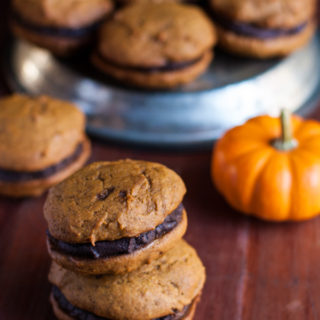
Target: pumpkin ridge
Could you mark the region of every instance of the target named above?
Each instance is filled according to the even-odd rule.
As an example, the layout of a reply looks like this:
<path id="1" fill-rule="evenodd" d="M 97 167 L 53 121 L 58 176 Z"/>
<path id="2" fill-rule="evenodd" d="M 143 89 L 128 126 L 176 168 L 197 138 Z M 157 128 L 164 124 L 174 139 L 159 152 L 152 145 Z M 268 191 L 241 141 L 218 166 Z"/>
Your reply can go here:
<path id="1" fill-rule="evenodd" d="M 291 172 L 292 182 L 290 194 L 290 205 L 288 210 L 288 214 L 286 217 L 287 220 L 292 219 L 292 214 L 294 206 L 295 201 L 294 192 L 295 194 L 296 184 L 297 178 L 299 182 L 299 176 L 297 172 L 296 163 L 294 160 L 295 157 L 291 155 L 289 158 L 290 172 Z"/>
<path id="2" fill-rule="evenodd" d="M 230 185 L 226 186 L 223 182 L 224 181 L 228 181 L 230 180 L 228 176 L 230 176 L 230 169 L 233 165 L 234 162 L 236 162 L 240 161 L 238 157 L 237 159 L 239 160 L 235 161 L 227 161 L 224 165 L 225 170 L 218 171 L 218 175 L 215 180 L 215 184 L 219 191 L 224 193 L 225 197 L 229 202 L 233 204 L 233 207 L 239 210 L 244 207 L 243 203 L 245 202 L 243 201 L 242 200 L 241 193 L 238 188 L 234 185 Z M 252 151 L 248 153 L 245 153 L 247 154 L 241 156 L 241 160 L 246 158 L 251 157 L 251 156 L 253 152 Z M 251 198 L 250 197 L 250 193 L 249 196 L 244 197 L 247 199 Z M 239 172 L 238 167 L 236 171 L 237 172 Z M 242 190 L 246 188 L 244 187 L 243 186 Z M 247 202 L 249 201 L 244 201 Z"/>
<path id="3" fill-rule="evenodd" d="M 243 157 L 245 157 L 253 153 L 258 151 L 260 149 L 265 149 L 265 147 L 261 142 L 261 145 L 259 146 L 257 146 L 251 149 L 246 150 L 242 153 L 240 153 L 235 156 L 231 158 L 228 158 L 228 162 L 234 162 L 238 161 Z"/>
<path id="4" fill-rule="evenodd" d="M 254 153 L 260 150 L 260 151 L 267 150 L 271 152 L 273 148 L 270 148 L 266 149 L 265 145 L 262 142 L 261 145 L 255 147 L 249 150 L 247 150 L 243 153 L 236 156 L 232 158 L 229 159 L 232 161 L 236 161 L 252 153 Z"/>
<path id="5" fill-rule="evenodd" d="M 305 212 L 312 212 L 312 214 L 301 215 L 302 210 L 297 211 L 293 209 L 293 205 L 290 212 L 294 212 L 296 215 L 291 215 L 290 220 L 305 220 L 312 217 L 316 216 L 314 208 L 315 207 L 319 208 L 319 199 L 317 204 L 308 197 L 308 193 L 301 189 L 305 189 L 303 182 L 308 174 L 310 179 L 310 176 L 316 177 L 320 176 L 318 174 L 314 174 L 314 170 L 319 166 L 318 156 L 310 152 L 305 152 L 305 150 L 299 150 L 303 152 L 294 153 L 291 157 L 292 162 L 295 169 L 300 168 L 300 172 L 296 169 L 296 176 L 300 177 L 300 179 L 296 180 L 296 185 L 292 189 L 292 193 L 291 197 L 293 201 L 297 192 L 296 190 L 299 189 L 300 193 L 301 193 L 307 196 L 304 198 L 303 207 L 309 209 Z M 312 188 L 312 183 L 308 183 L 309 192 L 315 192 L 315 189 L 317 195 L 320 188 L 320 184 L 318 181 L 317 187 Z M 303 206 L 300 205 L 299 209 Z M 310 170 L 309 174 L 308 170 Z M 318 171 L 319 174 L 319 168 Z"/>
<path id="6" fill-rule="evenodd" d="M 292 153 L 296 156 L 300 153 L 299 157 L 300 155 L 301 157 L 301 152 L 304 153 L 309 156 L 313 158 L 319 159 L 320 155 L 320 149 L 318 150 L 319 154 L 316 153 L 311 150 L 309 149 L 311 148 L 307 148 L 304 146 L 302 146 L 297 150 L 294 151 L 299 151 L 297 152 Z M 319 143 L 320 145 L 320 140 Z"/>
<path id="7" fill-rule="evenodd" d="M 267 150 L 262 150 L 265 148 L 259 148 L 261 149 L 260 153 L 260 158 L 261 163 L 260 163 L 258 168 L 257 169 L 258 163 L 260 161 L 257 160 L 254 168 L 251 168 L 251 171 L 254 171 L 254 174 L 250 175 L 251 183 L 250 187 L 249 185 L 248 187 L 248 177 L 245 184 L 244 182 L 243 184 L 243 189 L 246 189 L 246 196 L 241 198 L 245 198 L 245 200 L 241 202 L 241 207 L 250 208 L 250 205 L 253 193 L 254 192 L 257 179 L 262 172 L 266 164 L 272 156 L 272 151 L 271 149 Z M 246 154 L 246 157 L 252 157 L 254 152 L 258 152 L 258 148 L 254 150 L 256 151 Z M 240 159 L 235 160 L 240 162 Z M 264 151 L 264 155 L 261 154 Z"/>
<path id="8" fill-rule="evenodd" d="M 307 145 L 303 144 L 297 151 L 302 151 L 310 154 L 314 156 L 318 157 L 319 160 L 320 156 L 320 139 L 317 139 L 317 143 L 315 144 Z"/>
<path id="9" fill-rule="evenodd" d="M 293 135 L 298 139 L 301 141 L 305 141 L 305 139 L 307 139 L 311 138 L 315 136 L 320 136 L 320 126 L 317 122 L 312 120 L 310 120 L 303 122 L 301 121 L 293 131 Z M 319 132 L 310 132 L 310 128 L 307 128 L 311 125 L 312 125 L 316 127 L 318 131 Z M 307 136 L 306 134 L 305 138 L 299 136 L 303 133 L 304 134 L 307 130 Z M 315 129 L 313 128 L 312 128 L 313 130 Z"/>
<path id="10" fill-rule="evenodd" d="M 248 138 L 252 139 L 253 140 L 261 140 L 262 135 L 263 136 L 267 137 L 275 135 L 274 134 L 274 132 L 267 126 L 262 122 L 264 121 L 256 121 L 258 120 L 266 117 L 267 116 L 262 116 L 258 118 L 260 119 L 250 119 L 245 123 L 246 127 L 245 128 L 245 132 L 248 132 Z M 257 131 L 258 129 L 259 133 L 259 137 L 250 135 L 249 133 L 253 131 Z M 233 129 L 241 129 L 244 127 L 242 126 L 238 126 Z"/>
<path id="11" fill-rule="evenodd" d="M 270 152 L 264 163 L 264 165 L 260 168 L 259 173 L 256 177 L 255 181 L 252 188 L 250 204 L 249 202 L 248 207 L 247 213 L 251 215 L 255 215 L 254 212 L 255 212 L 254 207 L 254 203 L 253 203 L 255 199 L 254 196 L 254 191 L 257 190 L 257 186 L 260 181 L 260 179 L 264 173 L 265 167 L 266 169 L 271 160 L 274 156 L 274 153 Z"/>
<path id="12" fill-rule="evenodd" d="M 313 133 L 315 134 L 311 134 L 305 137 L 300 138 L 298 135 L 297 140 L 299 143 L 299 144 L 303 143 L 307 143 L 311 141 L 316 139 L 319 140 L 320 138 L 320 133 Z"/>

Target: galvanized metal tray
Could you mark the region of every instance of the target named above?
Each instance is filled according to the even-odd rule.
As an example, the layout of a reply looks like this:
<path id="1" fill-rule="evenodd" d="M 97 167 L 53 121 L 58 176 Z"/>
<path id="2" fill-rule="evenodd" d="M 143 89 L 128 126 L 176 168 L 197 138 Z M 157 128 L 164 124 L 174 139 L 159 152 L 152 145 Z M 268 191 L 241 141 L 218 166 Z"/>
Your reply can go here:
<path id="1" fill-rule="evenodd" d="M 259 114 L 277 115 L 280 108 L 285 107 L 295 110 L 313 105 L 320 92 L 320 42 L 317 35 L 308 45 L 285 59 L 261 61 L 229 56 L 225 53 L 217 51 L 215 59 L 207 72 L 193 83 L 173 91 L 144 91 L 122 86 L 99 72 L 90 65 L 89 53 L 70 60 L 58 59 L 46 51 L 19 40 L 13 40 L 4 59 L 5 69 L 10 86 L 14 90 L 35 95 L 46 94 L 75 102 L 88 116 L 88 132 L 104 138 L 134 143 L 141 143 L 145 145 L 183 147 L 211 145 L 212 141 L 222 135 L 228 128 L 243 123 L 246 119 Z"/>

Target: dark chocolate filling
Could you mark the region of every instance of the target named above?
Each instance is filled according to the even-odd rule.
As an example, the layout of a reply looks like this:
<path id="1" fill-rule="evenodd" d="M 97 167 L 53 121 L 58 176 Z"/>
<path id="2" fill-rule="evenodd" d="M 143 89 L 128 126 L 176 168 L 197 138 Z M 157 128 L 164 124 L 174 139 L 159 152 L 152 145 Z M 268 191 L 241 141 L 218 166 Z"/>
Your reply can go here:
<path id="1" fill-rule="evenodd" d="M 83 151 L 83 144 L 79 143 L 75 150 L 73 154 L 58 163 L 53 165 L 42 170 L 29 172 L 19 171 L 0 169 L 0 181 L 9 182 L 21 182 L 47 178 L 66 168 L 72 163 L 80 156 Z"/>
<path id="2" fill-rule="evenodd" d="M 305 22 L 297 26 L 290 29 L 276 29 L 262 28 L 253 24 L 245 23 L 237 21 L 233 21 L 220 15 L 216 13 L 213 13 L 213 17 L 214 21 L 218 23 L 220 26 L 237 34 L 249 37 L 257 38 L 262 39 L 270 39 L 279 37 L 296 35 L 304 30 L 308 24 L 308 22 Z"/>
<path id="3" fill-rule="evenodd" d="M 203 57 L 204 56 L 201 56 L 192 60 L 182 62 L 178 62 L 168 61 L 164 66 L 144 67 L 140 66 L 140 67 L 121 65 L 111 61 L 107 59 L 99 52 L 96 53 L 96 54 L 100 60 L 101 60 L 105 63 L 111 65 L 115 67 L 129 71 L 134 71 L 144 73 L 150 73 L 169 72 L 182 70 L 192 66 L 193 65 L 200 61 Z"/>
<path id="4" fill-rule="evenodd" d="M 175 228 L 182 220 L 183 206 L 181 203 L 177 209 L 167 216 L 163 223 L 159 225 L 153 230 L 143 233 L 136 237 L 127 237 L 112 241 L 97 241 L 93 247 L 90 243 L 80 244 L 75 244 L 64 242 L 55 238 L 47 231 L 48 239 L 52 250 L 74 257 L 86 259 L 98 259 L 111 257 L 125 254 L 129 254 L 146 246 L 155 240 L 160 238 Z"/>
<path id="5" fill-rule="evenodd" d="M 104 318 L 94 315 L 94 314 L 76 307 L 71 304 L 57 287 L 53 285 L 52 290 L 53 296 L 59 307 L 62 311 L 72 318 L 76 320 L 112 320 L 110 319 Z M 152 320 L 179 320 L 183 319 L 183 317 L 187 315 L 191 308 L 192 304 L 184 307 L 183 311 L 177 311 L 173 314 L 158 318 Z"/>
<path id="6" fill-rule="evenodd" d="M 80 28 L 67 28 L 59 27 L 41 26 L 29 21 L 16 11 L 16 10 L 12 10 L 11 15 L 13 20 L 22 27 L 27 29 L 38 34 L 45 35 L 43 36 L 70 38 L 72 39 L 77 38 L 81 38 L 85 37 L 89 35 L 93 32 L 99 27 L 103 20 L 104 19 L 100 19 L 99 21 L 87 26 Z"/>

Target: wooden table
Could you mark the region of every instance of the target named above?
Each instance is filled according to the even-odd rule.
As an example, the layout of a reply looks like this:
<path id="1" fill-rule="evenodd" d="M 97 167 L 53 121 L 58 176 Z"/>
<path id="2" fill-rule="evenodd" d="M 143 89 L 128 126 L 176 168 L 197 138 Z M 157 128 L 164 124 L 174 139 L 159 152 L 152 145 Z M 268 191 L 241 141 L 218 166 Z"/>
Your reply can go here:
<path id="1" fill-rule="evenodd" d="M 188 188 L 185 204 L 189 215 L 189 226 L 186 238 L 198 251 L 207 269 L 207 280 L 202 299 L 197 311 L 195 320 L 250 320 L 292 320 L 314 320 L 320 318 L 320 218 L 302 223 L 273 224 L 242 216 L 230 208 L 214 189 L 209 177 L 210 152 L 171 152 L 136 149 L 93 140 L 93 156 L 90 161 L 126 158 L 141 159 L 160 162 L 177 171 L 183 178 Z M 45 196 L 37 199 L 15 200 L 0 198 L 0 320 L 33 320 L 54 319 L 48 300 L 50 288 L 47 277 L 50 260 L 46 250 L 45 241 L 46 224 L 42 212 Z M 4 18 L 8 1 L 0 2 L 0 48 L 5 46 L 6 24 Z M 6 94 L 7 88 L 0 76 L 0 95 Z M 310 117 L 320 119 L 320 107 Z"/>

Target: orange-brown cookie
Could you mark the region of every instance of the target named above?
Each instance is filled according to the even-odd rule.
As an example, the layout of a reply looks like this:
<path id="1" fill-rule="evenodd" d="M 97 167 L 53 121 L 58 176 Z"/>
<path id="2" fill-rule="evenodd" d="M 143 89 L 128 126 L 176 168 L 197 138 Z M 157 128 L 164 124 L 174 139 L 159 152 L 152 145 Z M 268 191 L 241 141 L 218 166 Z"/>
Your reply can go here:
<path id="1" fill-rule="evenodd" d="M 132 272 L 121 275 L 110 275 L 94 276 L 77 274 L 53 263 L 49 276 L 49 280 L 53 285 L 51 300 L 56 316 L 60 319 L 82 319 L 87 318 L 101 320 L 106 319 L 149 320 L 192 320 L 196 305 L 200 297 L 205 280 L 205 270 L 195 250 L 184 241 L 180 239 L 174 247 L 165 253 L 158 259 L 144 265 Z"/>
<path id="2" fill-rule="evenodd" d="M 187 2 L 187 3 L 191 2 L 195 2 L 197 1 L 173 0 L 117 0 L 117 2 L 121 5 L 130 5 L 140 3 L 159 3 L 164 2 L 168 3 L 173 2 Z"/>
<path id="3" fill-rule="evenodd" d="M 111 0 L 73 0 L 69 1 L 59 0 L 14 0 L 12 6 L 12 27 L 13 31 L 16 35 L 33 43 L 39 46 L 47 49 L 58 55 L 68 55 L 91 41 L 96 30 L 108 13 L 112 10 L 113 6 Z"/>
<path id="4" fill-rule="evenodd" d="M 16 197 L 29 196 L 36 196 L 41 194 L 53 185 L 61 181 L 82 167 L 90 155 L 90 144 L 84 133 L 85 117 L 75 106 L 67 102 L 54 99 L 44 96 L 33 98 L 21 95 L 13 95 L 0 100 L 0 194 Z"/>
<path id="5" fill-rule="evenodd" d="M 114 17 L 103 25 L 100 34 L 99 43 L 93 58 L 93 63 L 104 72 L 125 83 L 145 88 L 169 88 L 192 81 L 205 70 L 211 61 L 212 57 L 211 51 L 216 41 L 215 29 L 209 19 L 201 9 L 195 6 L 175 3 L 147 3 L 143 2 L 126 7 L 116 13 Z"/>
<path id="6" fill-rule="evenodd" d="M 89 165 L 50 190 L 44 209 L 44 214 L 48 224 L 48 246 L 50 255 L 56 262 L 69 269 L 80 272 L 94 274 L 127 272 L 135 269 L 140 265 L 153 259 L 172 247 L 176 241 L 182 237 L 185 232 L 187 224 L 186 213 L 182 204 L 182 200 L 186 191 L 184 183 L 176 173 L 160 164 L 142 161 L 126 160 L 121 160 L 114 162 L 98 162 Z"/>
<path id="7" fill-rule="evenodd" d="M 228 51 L 239 55 L 258 58 L 268 58 L 285 56 L 305 45 L 310 39 L 315 31 L 314 15 L 315 15 L 315 0 L 249 0 L 240 1 L 232 0 L 211 0 L 211 4 L 213 11 L 213 17 L 216 23 L 220 46 Z"/>

